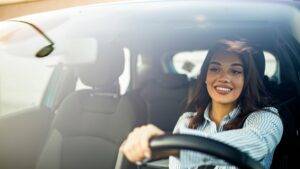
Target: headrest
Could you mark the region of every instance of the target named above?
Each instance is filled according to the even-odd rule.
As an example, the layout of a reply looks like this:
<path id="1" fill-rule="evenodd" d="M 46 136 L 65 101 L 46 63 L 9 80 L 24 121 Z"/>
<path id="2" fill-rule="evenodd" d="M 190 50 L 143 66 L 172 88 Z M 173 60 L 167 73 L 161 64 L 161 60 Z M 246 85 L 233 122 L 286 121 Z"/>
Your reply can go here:
<path id="1" fill-rule="evenodd" d="M 188 85 L 188 79 L 186 75 L 184 74 L 165 74 L 156 79 L 156 81 L 160 86 L 168 88 L 178 88 L 183 86 Z"/>
<path id="2" fill-rule="evenodd" d="M 262 50 L 257 51 L 259 52 L 253 54 L 253 58 L 257 69 L 258 73 L 262 80 L 264 78 L 265 66 L 265 58 Z"/>
<path id="3" fill-rule="evenodd" d="M 83 83 L 88 86 L 99 88 L 109 85 L 115 85 L 118 81 L 118 77 L 122 74 L 124 67 L 124 53 L 122 48 L 118 46 L 101 46 L 99 48 L 97 61 L 94 62 L 94 63 L 83 65 L 78 68 L 77 73 L 82 82 Z"/>

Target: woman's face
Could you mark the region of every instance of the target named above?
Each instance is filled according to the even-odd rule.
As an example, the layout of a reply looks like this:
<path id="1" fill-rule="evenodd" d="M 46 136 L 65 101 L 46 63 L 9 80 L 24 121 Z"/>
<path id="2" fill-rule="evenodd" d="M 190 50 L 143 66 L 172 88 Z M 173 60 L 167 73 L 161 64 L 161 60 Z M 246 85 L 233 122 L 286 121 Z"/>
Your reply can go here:
<path id="1" fill-rule="evenodd" d="M 223 53 L 216 53 L 212 58 L 209 64 L 206 80 L 207 89 L 210 96 L 213 102 L 221 104 L 235 104 L 242 91 L 244 83 L 244 73 L 243 66 L 242 62 L 237 55 L 229 54 L 224 55 Z"/>

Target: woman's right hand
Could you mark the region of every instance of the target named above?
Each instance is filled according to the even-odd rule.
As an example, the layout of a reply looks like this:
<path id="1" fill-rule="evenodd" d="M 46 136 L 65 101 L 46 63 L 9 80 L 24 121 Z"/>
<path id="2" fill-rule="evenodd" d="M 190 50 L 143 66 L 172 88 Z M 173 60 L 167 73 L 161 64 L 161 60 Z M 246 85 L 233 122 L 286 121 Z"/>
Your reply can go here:
<path id="1" fill-rule="evenodd" d="M 163 135 L 166 133 L 160 129 L 152 124 L 148 124 L 140 127 L 135 128 L 128 136 L 126 140 L 121 145 L 119 150 L 126 156 L 128 160 L 132 162 L 137 164 L 145 159 L 150 159 L 151 157 L 151 151 L 149 145 L 149 141 L 152 137 L 156 136 Z"/>

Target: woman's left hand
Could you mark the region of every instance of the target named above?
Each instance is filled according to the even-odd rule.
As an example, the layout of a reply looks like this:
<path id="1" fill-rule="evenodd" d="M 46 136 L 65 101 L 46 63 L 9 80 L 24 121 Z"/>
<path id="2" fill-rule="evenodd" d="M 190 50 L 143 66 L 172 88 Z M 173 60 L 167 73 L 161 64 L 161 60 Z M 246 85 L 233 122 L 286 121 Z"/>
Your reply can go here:
<path id="1" fill-rule="evenodd" d="M 148 125 L 147 125 L 135 128 L 128 136 L 126 140 L 124 141 L 120 147 L 120 151 L 126 156 L 128 160 L 134 163 L 138 163 L 147 158 L 151 158 L 151 151 L 149 147 L 149 141 L 152 137 L 162 135 L 166 133 L 157 127 L 151 124 L 150 124 Z"/>

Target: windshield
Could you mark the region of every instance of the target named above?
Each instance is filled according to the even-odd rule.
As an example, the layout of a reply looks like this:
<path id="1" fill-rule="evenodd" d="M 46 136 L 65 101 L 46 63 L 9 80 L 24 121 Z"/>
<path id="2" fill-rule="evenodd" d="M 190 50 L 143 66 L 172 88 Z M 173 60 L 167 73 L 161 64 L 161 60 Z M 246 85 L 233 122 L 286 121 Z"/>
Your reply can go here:
<path id="1" fill-rule="evenodd" d="M 257 51 L 253 57 L 252 69 L 272 98 L 272 107 L 288 103 L 287 108 L 296 114 L 298 110 L 299 92 L 300 13 L 297 7 L 285 5 L 264 3 L 237 3 L 231 6 L 226 3 L 187 1 L 172 2 L 170 1 L 145 3 L 136 3 L 88 6 L 58 11 L 42 19 L 47 14 L 30 16 L 0 23 L 0 168 L 38 168 L 52 162 L 47 163 L 54 155 L 58 161 L 52 164 L 70 165 L 70 168 L 94 168 L 113 168 L 115 163 L 120 145 L 133 128 L 146 124 L 153 124 L 167 133 L 172 133 L 178 121 L 184 112 L 196 112 L 196 106 L 187 104 L 192 101 L 196 94 L 203 95 L 197 90 L 198 80 L 208 62 L 204 62 L 212 46 L 221 39 L 246 39 Z M 233 86 L 217 86 L 212 88 L 226 95 L 233 90 Z M 285 123 L 290 124 L 299 124 L 298 115 Z M 43 55 L 36 54 L 43 49 L 49 50 Z M 278 160 L 274 157 L 274 166 Z M 59 168 L 51 165 L 47 168 Z M 161 166 L 168 166 L 167 162 Z"/>

